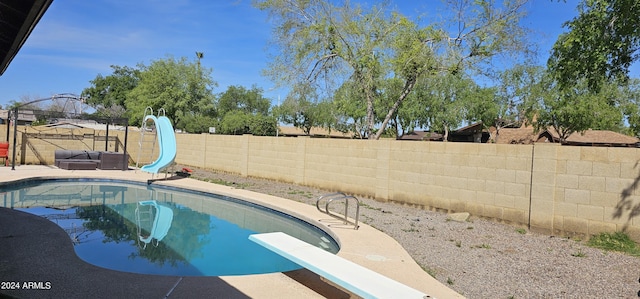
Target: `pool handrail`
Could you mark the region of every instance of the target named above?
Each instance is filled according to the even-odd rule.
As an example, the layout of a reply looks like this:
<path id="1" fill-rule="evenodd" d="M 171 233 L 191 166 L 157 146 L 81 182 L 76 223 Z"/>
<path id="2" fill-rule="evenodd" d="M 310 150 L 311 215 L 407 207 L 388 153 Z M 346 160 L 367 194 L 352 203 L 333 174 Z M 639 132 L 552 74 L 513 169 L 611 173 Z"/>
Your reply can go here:
<path id="1" fill-rule="evenodd" d="M 336 192 L 323 195 L 317 198 L 316 205 L 317 210 L 335 218 L 341 220 L 346 224 L 353 224 L 356 231 L 359 227 L 358 223 L 359 221 L 359 206 L 360 208 L 359 200 L 355 196 L 347 195 L 341 192 Z M 336 200 L 344 200 L 345 209 L 344 210 L 344 215 L 340 215 L 336 213 L 330 212 L 329 205 Z M 356 201 L 356 208 L 355 221 L 351 222 L 348 218 L 348 214 L 349 200 L 352 199 Z M 326 200 L 324 210 L 320 208 L 320 203 L 322 200 Z"/>

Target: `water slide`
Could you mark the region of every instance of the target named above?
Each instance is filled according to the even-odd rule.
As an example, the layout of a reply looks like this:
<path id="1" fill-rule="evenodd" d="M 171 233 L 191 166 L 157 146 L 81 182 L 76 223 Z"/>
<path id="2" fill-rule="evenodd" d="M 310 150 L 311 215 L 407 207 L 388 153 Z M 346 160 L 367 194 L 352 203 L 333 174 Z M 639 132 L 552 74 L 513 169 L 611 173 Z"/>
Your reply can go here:
<path id="1" fill-rule="evenodd" d="M 176 143 L 176 139 L 173 127 L 170 120 L 165 116 L 156 117 L 153 115 L 148 115 L 144 117 L 144 122 L 148 121 L 149 119 L 154 121 L 158 138 L 159 150 L 159 156 L 152 164 L 145 165 L 140 168 L 143 171 L 156 174 L 169 166 L 174 162 L 177 152 Z"/>
<path id="2" fill-rule="evenodd" d="M 154 217 L 151 229 L 150 230 L 150 235 L 148 236 L 139 235 L 139 240 L 143 242 L 146 249 L 146 244 L 153 242 L 156 247 L 158 244 L 167 234 L 171 226 L 173 218 L 173 212 L 171 208 L 158 204 L 156 200 L 147 200 L 145 201 L 139 201 L 136 210 L 136 214 L 138 221 L 140 217 L 139 214 L 138 215 L 140 206 L 153 206 L 155 209 Z M 140 223 L 137 224 L 140 226 Z"/>

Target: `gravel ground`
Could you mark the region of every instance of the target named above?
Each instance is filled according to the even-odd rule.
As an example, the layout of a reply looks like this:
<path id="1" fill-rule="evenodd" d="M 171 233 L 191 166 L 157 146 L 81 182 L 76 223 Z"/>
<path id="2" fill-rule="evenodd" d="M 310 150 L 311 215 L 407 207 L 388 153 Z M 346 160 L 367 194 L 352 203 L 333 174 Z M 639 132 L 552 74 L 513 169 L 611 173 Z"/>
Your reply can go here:
<path id="1" fill-rule="evenodd" d="M 361 221 L 382 231 L 396 239 L 423 268 L 444 284 L 469 298 L 639 298 L 640 258 L 612 252 L 606 252 L 586 246 L 584 241 L 531 233 L 521 228 L 472 217 L 466 222 L 451 221 L 447 214 L 415 208 L 398 204 L 380 202 L 365 198 L 359 198 L 361 202 L 360 217 Z M 330 191 L 261 179 L 250 178 L 193 168 L 195 178 L 311 204 L 315 204 L 316 198 Z"/>

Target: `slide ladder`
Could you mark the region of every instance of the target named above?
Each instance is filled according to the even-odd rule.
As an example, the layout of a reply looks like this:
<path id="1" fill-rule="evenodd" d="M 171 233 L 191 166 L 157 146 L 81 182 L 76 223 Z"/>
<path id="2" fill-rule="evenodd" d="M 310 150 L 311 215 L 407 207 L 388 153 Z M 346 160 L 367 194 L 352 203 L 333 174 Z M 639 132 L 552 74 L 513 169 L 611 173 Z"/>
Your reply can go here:
<path id="1" fill-rule="evenodd" d="M 150 243 L 157 247 L 162 240 L 167 234 L 172 224 L 173 216 L 173 210 L 169 207 L 160 204 L 155 200 L 138 201 L 135 213 L 135 215 L 138 228 L 138 241 L 144 243 L 141 247 L 144 249 Z M 143 209 L 146 205 L 147 209 Z"/>
<path id="2" fill-rule="evenodd" d="M 153 157 L 157 140 L 157 132 L 155 129 L 155 123 L 153 127 L 149 127 L 148 122 L 144 120 L 147 115 L 153 115 L 153 107 L 147 107 L 144 112 L 143 119 L 140 129 L 139 148 L 137 157 L 136 162 L 136 168 L 139 168 L 140 159 L 143 149 L 149 147 L 151 148 L 150 156 Z M 145 135 L 151 132 L 153 133 L 153 139 L 149 140 L 145 139 Z"/>
<path id="3" fill-rule="evenodd" d="M 175 133 L 173 127 L 169 118 L 164 115 L 164 109 L 160 109 L 157 117 L 152 114 L 147 114 L 148 109 L 152 111 L 151 108 L 146 108 L 141 129 L 141 138 L 139 155 L 142 152 L 144 136 L 145 132 L 150 130 L 147 124 L 149 121 L 153 121 L 155 128 L 155 137 L 153 143 L 153 149 L 157 140 L 159 151 L 157 159 L 150 164 L 145 165 L 140 168 L 140 170 L 154 174 L 156 174 L 171 166 L 174 162 L 177 153 Z"/>

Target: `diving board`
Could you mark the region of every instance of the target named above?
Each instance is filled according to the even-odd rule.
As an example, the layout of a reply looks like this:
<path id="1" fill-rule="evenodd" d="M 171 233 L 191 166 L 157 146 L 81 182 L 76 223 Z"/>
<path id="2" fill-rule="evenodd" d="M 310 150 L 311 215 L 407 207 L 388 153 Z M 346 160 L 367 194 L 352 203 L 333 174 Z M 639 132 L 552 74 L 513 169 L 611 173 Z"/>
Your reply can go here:
<path id="1" fill-rule="evenodd" d="M 351 292 L 363 298 L 383 298 L 424 299 L 433 297 L 350 261 L 286 234 L 281 232 L 254 234 L 249 236 L 250 240 L 333 282 Z"/>

